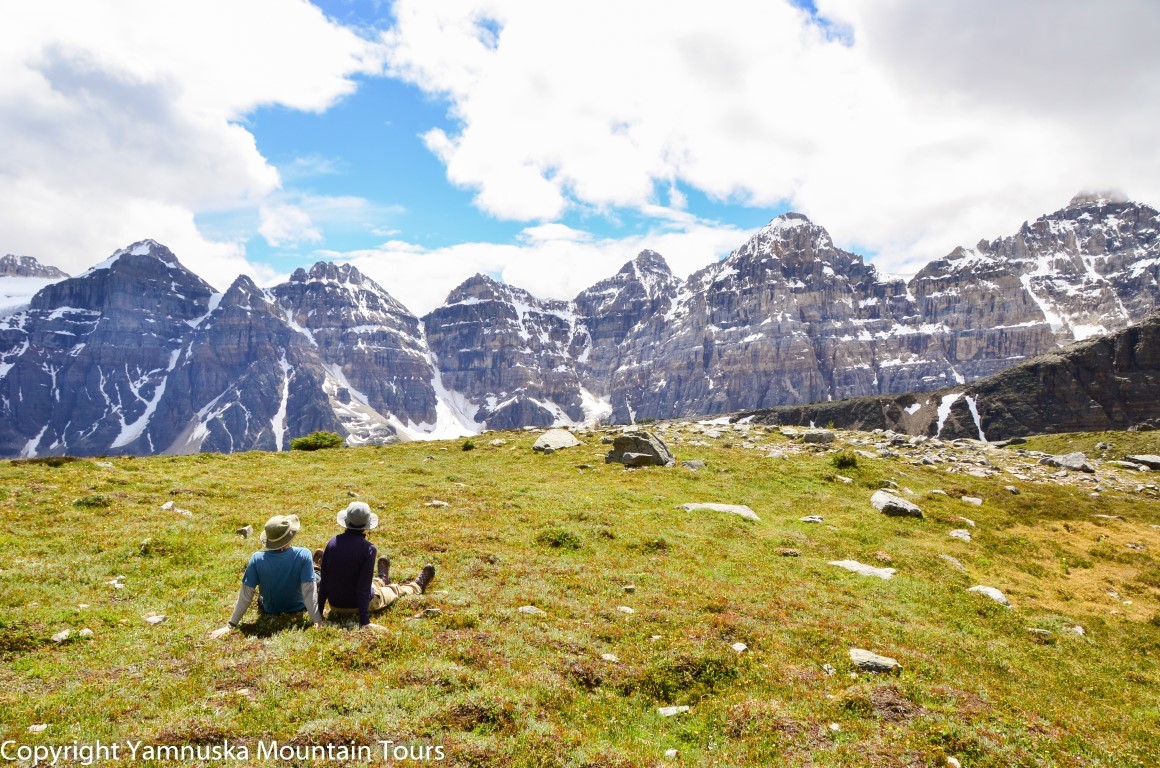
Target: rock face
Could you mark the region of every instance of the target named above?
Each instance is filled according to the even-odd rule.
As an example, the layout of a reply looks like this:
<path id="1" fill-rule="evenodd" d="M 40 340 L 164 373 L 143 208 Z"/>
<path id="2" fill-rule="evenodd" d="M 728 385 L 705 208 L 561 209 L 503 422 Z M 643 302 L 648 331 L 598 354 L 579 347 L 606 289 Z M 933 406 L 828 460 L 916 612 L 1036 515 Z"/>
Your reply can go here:
<path id="1" fill-rule="evenodd" d="M 1142 455 L 1132 455 L 1126 457 L 1127 461 L 1146 467 L 1151 470 L 1160 470 L 1160 456 L 1156 455 L 1140 454 Z"/>
<path id="2" fill-rule="evenodd" d="M 304 429 L 334 429 L 353 443 L 468 434 L 490 428 L 573 426 L 603 418 L 619 422 L 775 408 L 782 423 L 888 428 L 914 435 L 992 439 L 1043 431 L 1120 429 L 1160 421 L 1157 323 L 1146 318 L 1160 306 L 1160 214 L 1150 206 L 1083 195 L 1007 237 L 960 249 L 927 265 L 909 282 L 880 274 L 860 257 L 836 247 L 826 231 L 798 213 L 779 216 L 726 258 L 679 280 L 658 253 L 644 250 L 618 272 L 567 301 L 545 300 L 478 274 L 452 291 L 445 305 L 418 320 L 379 286 L 351 267 L 320 263 L 267 290 L 243 280 L 219 295 L 156 242 L 137 243 L 74 279 L 23 256 L 0 259 L 0 454 L 119 453 L 283 447 Z"/>
<path id="3" fill-rule="evenodd" d="M 670 450 L 660 438 L 649 432 L 639 431 L 623 433 L 614 439 L 612 448 L 605 456 L 605 463 L 620 463 L 630 466 L 674 466 L 675 460 Z"/>
<path id="4" fill-rule="evenodd" d="M 43 287 L 25 310 L 0 321 L 0 454 L 29 456 L 61 454 L 176 453 L 288 448 L 290 439 L 319 429 L 340 432 L 352 443 L 394 440 L 407 428 L 398 417 L 435 422 L 433 376 L 417 321 L 380 289 L 351 268 L 319 264 L 308 274 L 300 269 L 288 283 L 266 292 L 243 275 L 222 295 L 184 267 L 168 249 L 150 240 L 119 251 L 84 274 Z M 369 395 L 353 385 L 346 375 L 367 386 Z"/>
<path id="5" fill-rule="evenodd" d="M 508 286 L 483 275 L 476 275 L 451 292 L 445 305 L 422 318 L 427 340 L 441 373 L 443 386 L 460 393 L 474 408 L 473 420 L 498 430 L 532 426 L 548 427 L 558 423 L 578 423 L 584 420 L 584 397 L 570 350 L 576 331 L 576 315 L 568 302 L 539 300 L 524 290 Z"/>
<path id="6" fill-rule="evenodd" d="M 1090 339 L 1018 364 L 972 384 L 924 394 L 864 398 L 742 413 L 760 424 L 803 424 L 832 421 L 841 428 L 884 429 L 915 435 L 996 440 L 1048 432 L 1123 430 L 1139 426 L 1160 425 L 1160 312 L 1131 327 L 1108 336 Z"/>

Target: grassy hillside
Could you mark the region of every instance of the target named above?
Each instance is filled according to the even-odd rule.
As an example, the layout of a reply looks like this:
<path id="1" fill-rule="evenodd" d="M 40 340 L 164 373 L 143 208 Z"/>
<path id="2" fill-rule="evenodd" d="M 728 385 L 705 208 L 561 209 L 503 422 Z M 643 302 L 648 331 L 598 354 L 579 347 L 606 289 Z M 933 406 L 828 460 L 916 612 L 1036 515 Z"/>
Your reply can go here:
<path id="1" fill-rule="evenodd" d="M 627 469 L 602 463 L 600 439 L 547 456 L 532 454 L 532 433 L 487 434 L 466 452 L 458 441 L 322 451 L 0 464 L 0 739 L 28 744 L 136 740 L 160 744 L 277 741 L 302 745 L 393 742 L 444 747 L 443 765 L 634 766 L 664 764 L 671 748 L 679 765 L 945 765 L 949 755 L 967 766 L 1154 766 L 1160 764 L 1160 503 L 1147 488 L 1160 477 L 1102 467 L 1094 483 L 1014 480 L 1007 471 L 988 478 L 860 455 L 854 468 L 835 469 L 832 453 L 801 449 L 776 432 L 753 430 L 744 449 L 741 437 L 675 439 L 677 459 L 704 459 L 705 469 Z M 409 577 L 430 560 L 439 571 L 428 595 L 405 599 L 377 620 L 386 632 L 271 627 L 248 614 L 243 631 L 212 642 L 206 634 L 226 622 L 246 559 L 260 545 L 233 532 L 277 513 L 298 513 L 304 525 L 296 544 L 317 548 L 337 531 L 333 515 L 355 497 L 368 501 L 383 520 L 371 539 L 392 558 L 395 575 Z M 888 518 L 871 509 L 868 497 L 888 479 L 911 490 L 926 520 Z M 895 657 L 904 669 L 895 676 L 853 675 L 852 646 Z M 748 504 L 762 521 L 673 507 L 701 501 Z M 890 581 L 860 576 L 827 564 L 843 558 L 898 569 Z M 1160 433 L 1112 435 L 1119 448 L 1160 453 Z M 1044 439 L 1036 448 L 1092 447 L 1107 434 Z M 964 590 L 979 583 L 1001 589 L 1015 606 L 1011 610 Z M 975 520 L 970 544 L 947 537 L 962 515 Z M 1012 450 L 986 453 L 1000 467 L 1017 461 Z M 689 705 L 685 714 L 662 718 L 658 706 Z M 822 525 L 798 522 L 806 514 L 823 515 Z M 787 458 L 764 458 L 770 447 L 786 450 Z M 66 628 L 73 636 L 60 644 L 49 638 Z M 982 507 L 961 502 L 962 495 L 982 497 Z M 966 573 L 939 557 L 957 557 Z M 547 615 L 519 613 L 531 604 Z"/>

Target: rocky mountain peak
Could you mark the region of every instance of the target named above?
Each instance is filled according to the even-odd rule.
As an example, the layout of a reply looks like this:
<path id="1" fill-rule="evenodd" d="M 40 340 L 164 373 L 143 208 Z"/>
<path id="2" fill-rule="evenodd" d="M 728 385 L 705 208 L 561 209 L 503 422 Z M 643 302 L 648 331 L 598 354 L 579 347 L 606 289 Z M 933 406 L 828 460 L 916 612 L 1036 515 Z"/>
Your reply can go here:
<path id="1" fill-rule="evenodd" d="M 203 316 L 214 291 L 210 285 L 183 266 L 169 249 L 151 240 L 143 240 L 119 251 L 80 275 L 46 286 L 31 301 L 31 309 L 52 309 L 68 307 L 101 312 L 123 310 L 148 312 L 173 319 L 186 320 Z"/>
<path id="2" fill-rule="evenodd" d="M 239 275 L 227 290 L 221 299 L 220 306 L 225 307 L 239 307 L 245 309 L 256 309 L 270 303 L 269 297 L 251 278 L 246 275 Z"/>
<path id="3" fill-rule="evenodd" d="M 644 249 L 633 260 L 627 263 L 621 268 L 620 272 L 633 272 L 655 274 L 666 276 L 671 275 L 671 269 L 662 255 L 650 249 Z"/>
<path id="4" fill-rule="evenodd" d="M 50 279 L 66 278 L 70 276 L 55 266 L 42 265 L 35 257 L 8 254 L 0 258 L 0 277 L 10 276 L 15 277 L 29 277 Z"/>

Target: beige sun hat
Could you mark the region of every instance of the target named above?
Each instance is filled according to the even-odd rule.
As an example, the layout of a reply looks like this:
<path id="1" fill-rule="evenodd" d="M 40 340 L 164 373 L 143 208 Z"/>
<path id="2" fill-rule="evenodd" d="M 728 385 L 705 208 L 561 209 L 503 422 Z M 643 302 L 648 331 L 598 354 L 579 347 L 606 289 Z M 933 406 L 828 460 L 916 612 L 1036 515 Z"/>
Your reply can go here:
<path id="1" fill-rule="evenodd" d="M 288 546 L 300 530 L 300 521 L 296 515 L 277 515 L 270 518 L 265 524 L 260 540 L 266 550 L 277 550 Z"/>
<path id="2" fill-rule="evenodd" d="M 378 516 L 370 511 L 370 507 L 364 502 L 357 501 L 349 504 L 347 508 L 339 512 L 336 519 L 339 526 L 352 531 L 367 531 L 376 528 L 379 522 Z"/>

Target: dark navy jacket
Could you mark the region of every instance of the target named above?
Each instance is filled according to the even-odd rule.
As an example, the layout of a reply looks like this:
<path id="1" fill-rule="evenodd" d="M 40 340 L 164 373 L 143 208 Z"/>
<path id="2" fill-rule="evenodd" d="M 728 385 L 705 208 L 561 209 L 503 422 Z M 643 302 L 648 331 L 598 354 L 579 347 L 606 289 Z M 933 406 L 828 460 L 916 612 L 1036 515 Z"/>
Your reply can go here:
<path id="1" fill-rule="evenodd" d="M 369 624 L 369 607 L 371 596 L 371 587 L 377 559 L 377 548 L 367 540 L 363 532 L 347 531 L 332 538 L 325 548 L 321 564 L 321 575 L 317 598 L 320 613 L 328 602 L 335 608 L 351 610 L 357 609 L 361 626 Z"/>

